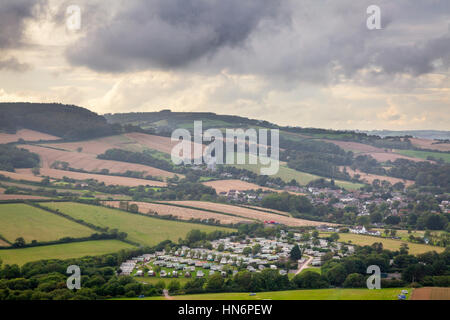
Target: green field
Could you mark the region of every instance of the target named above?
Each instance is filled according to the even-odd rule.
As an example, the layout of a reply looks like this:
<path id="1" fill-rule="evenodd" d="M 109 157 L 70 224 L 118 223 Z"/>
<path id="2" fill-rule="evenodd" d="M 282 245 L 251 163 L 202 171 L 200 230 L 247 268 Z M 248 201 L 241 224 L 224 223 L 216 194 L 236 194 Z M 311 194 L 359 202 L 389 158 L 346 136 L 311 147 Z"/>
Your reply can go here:
<path id="1" fill-rule="evenodd" d="M 22 265 L 28 262 L 49 259 L 64 259 L 77 258 L 87 256 L 96 256 L 116 252 L 125 249 L 133 248 L 133 246 L 118 240 L 99 240 L 97 241 L 90 241 L 70 243 L 45 246 L 17 249 L 10 249 L 0 250 L 0 259 L 2 259 L 4 264 L 15 264 Z"/>
<path id="2" fill-rule="evenodd" d="M 77 238 L 90 236 L 94 231 L 84 226 L 43 210 L 24 204 L 0 204 L 0 234 L 10 242 L 14 242 L 19 237 L 23 237 L 27 243 L 36 240 L 41 242 L 56 240 L 66 237 L 70 237 Z"/>
<path id="3" fill-rule="evenodd" d="M 75 203 L 63 202 L 57 202 L 53 203 L 44 203 L 43 205 L 53 209 L 57 209 L 66 214 L 77 219 L 81 219 L 85 221 L 101 227 L 107 227 L 110 229 L 117 229 L 128 234 L 128 239 L 134 242 L 150 246 L 155 245 L 165 240 L 178 241 L 179 238 L 184 238 L 190 230 L 197 229 L 206 232 L 211 232 L 215 230 L 232 231 L 234 229 L 197 224 L 153 218 L 103 207 Z"/>
<path id="4" fill-rule="evenodd" d="M 352 244 L 360 245 L 362 246 L 367 245 L 371 245 L 376 242 L 382 242 L 384 249 L 386 249 L 394 251 L 399 249 L 402 243 L 407 243 L 409 250 L 409 254 L 418 254 L 430 251 L 435 251 L 439 253 L 444 251 L 446 249 L 443 247 L 431 246 L 429 245 L 412 243 L 404 241 L 399 240 L 382 238 L 378 237 L 348 233 L 339 233 L 340 238 L 339 241 L 342 242 L 347 242 L 351 241 Z"/>
<path id="5" fill-rule="evenodd" d="M 273 292 L 265 292 L 257 293 L 253 296 L 250 296 L 249 293 L 224 293 L 204 294 L 190 295 L 172 296 L 176 300 L 262 300 L 266 299 L 273 300 L 397 300 L 397 297 L 404 288 L 386 288 L 378 290 L 360 289 L 325 289 L 303 290 L 297 290 Z M 143 299 L 150 300 L 164 300 L 164 297 L 151 297 Z M 409 299 L 412 289 L 406 288 L 408 290 L 407 299 Z"/>
<path id="6" fill-rule="evenodd" d="M 436 159 L 443 159 L 445 162 L 450 163 L 450 153 L 444 153 L 427 151 L 407 150 L 395 150 L 395 153 L 407 156 L 412 157 L 418 158 L 426 160 L 430 156 Z"/>
<path id="7" fill-rule="evenodd" d="M 136 277 L 135 279 L 140 282 L 148 284 L 156 285 L 157 283 L 161 281 L 165 284 L 165 288 L 167 288 L 170 282 L 174 281 L 178 281 L 182 287 L 183 286 L 188 282 L 188 281 L 193 279 L 183 277 L 175 278 L 170 278 L 150 277 Z"/>
<path id="8" fill-rule="evenodd" d="M 276 178 L 278 177 L 286 182 L 290 182 L 293 178 L 301 185 L 306 185 L 310 182 L 322 178 L 322 177 L 312 174 L 295 170 L 288 167 L 284 165 L 280 165 L 278 173 L 270 177 Z M 363 184 L 348 182 L 349 181 L 336 180 L 335 183 L 340 187 L 344 188 L 348 190 L 356 190 L 362 187 Z M 231 165 L 237 168 L 251 171 L 255 173 L 260 174 L 261 164 L 237 164 L 235 165 Z M 327 178 L 323 179 L 331 180 Z"/>

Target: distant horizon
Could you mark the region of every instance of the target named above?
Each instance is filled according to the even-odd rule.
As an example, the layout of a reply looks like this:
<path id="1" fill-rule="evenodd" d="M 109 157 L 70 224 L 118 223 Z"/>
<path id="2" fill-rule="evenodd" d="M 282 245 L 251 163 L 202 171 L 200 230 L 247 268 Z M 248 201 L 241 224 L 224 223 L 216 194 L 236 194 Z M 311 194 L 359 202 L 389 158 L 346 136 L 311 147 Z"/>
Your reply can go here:
<path id="1" fill-rule="evenodd" d="M 79 0 L 70 4 L 55 0 L 2 0 L 0 4 L 0 101 L 60 101 L 66 104 L 83 105 L 100 114 L 148 111 L 156 111 L 155 106 L 170 106 L 173 111 L 200 112 L 208 111 L 235 114 L 254 119 L 264 118 L 280 125 L 343 130 L 429 130 L 450 130 L 450 6 L 448 0 L 425 1 L 379 0 L 376 4 L 368 0 L 355 1 L 349 0 L 329 1 L 325 4 L 309 0 L 210 1 L 196 0 L 107 1 L 97 0 Z"/>

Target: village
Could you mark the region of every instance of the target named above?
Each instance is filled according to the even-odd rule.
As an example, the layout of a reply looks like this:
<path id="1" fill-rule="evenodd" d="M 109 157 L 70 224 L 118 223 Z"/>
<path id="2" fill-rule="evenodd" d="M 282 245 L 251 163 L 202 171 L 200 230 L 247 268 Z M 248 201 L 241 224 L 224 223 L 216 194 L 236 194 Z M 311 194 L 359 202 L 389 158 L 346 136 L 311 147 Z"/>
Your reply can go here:
<path id="1" fill-rule="evenodd" d="M 340 259 L 354 253 L 354 246 L 315 238 L 305 241 L 303 234 L 295 233 L 289 238 L 288 233 L 282 230 L 279 239 L 259 238 L 247 238 L 241 241 L 236 241 L 231 237 L 211 241 L 212 249 L 198 248 L 192 248 L 185 246 L 168 251 L 164 250 L 141 255 L 128 260 L 120 265 L 120 275 L 142 277 L 177 278 L 202 278 L 218 273 L 225 278 L 236 274 L 240 271 L 259 272 L 267 268 L 278 271 L 280 275 L 295 274 L 306 268 L 320 267 L 323 262 L 322 257 L 328 253 L 335 259 Z M 298 268 L 291 270 L 285 269 L 286 263 L 290 257 L 290 252 L 297 244 L 303 253 L 302 258 L 298 260 Z"/>

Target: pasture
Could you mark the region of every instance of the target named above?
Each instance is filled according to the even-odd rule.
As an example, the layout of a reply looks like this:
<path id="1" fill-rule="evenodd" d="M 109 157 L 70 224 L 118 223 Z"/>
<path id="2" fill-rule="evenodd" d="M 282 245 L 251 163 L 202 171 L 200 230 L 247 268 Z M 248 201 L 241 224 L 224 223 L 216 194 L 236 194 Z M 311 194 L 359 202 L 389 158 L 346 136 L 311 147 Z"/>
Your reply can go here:
<path id="1" fill-rule="evenodd" d="M 66 214 L 77 219 L 81 219 L 85 221 L 101 227 L 107 227 L 110 229 L 117 229 L 122 232 L 126 232 L 128 235 L 127 239 L 140 244 L 152 246 L 166 240 L 176 241 L 180 238 L 184 238 L 190 230 L 197 229 L 206 232 L 211 232 L 215 230 L 230 231 L 232 233 L 233 229 L 183 222 L 166 220 L 148 217 L 136 214 L 133 214 L 113 209 L 97 206 L 66 202 L 59 202 L 57 203 L 45 203 L 43 205 L 55 210 L 57 209 Z"/>
<path id="2" fill-rule="evenodd" d="M 130 249 L 135 248 L 131 245 L 117 240 L 99 240 L 97 241 L 93 241 L 77 242 L 44 246 L 16 249 L 10 249 L 0 250 L 0 259 L 2 259 L 4 264 L 14 264 L 23 265 L 27 262 L 50 259 L 63 259 L 78 258 L 86 256 L 95 256 L 102 255 L 119 251 L 123 249 Z"/>
<path id="3" fill-rule="evenodd" d="M 359 289 L 323 289 L 301 290 L 296 290 L 272 292 L 259 292 L 254 295 L 250 295 L 249 293 L 218 293 L 200 294 L 173 296 L 173 300 L 397 300 L 397 297 L 404 288 L 384 288 L 379 290 Z M 143 299 L 150 300 L 164 300 L 164 297 L 151 297 Z M 405 288 L 408 290 L 407 299 L 411 296 L 411 288 Z"/>
<path id="4" fill-rule="evenodd" d="M 41 242 L 56 240 L 66 237 L 80 238 L 81 237 L 87 237 L 94 233 L 94 231 L 84 226 L 43 210 L 23 204 L 0 204 L 0 234 L 11 243 L 15 241 L 18 237 L 23 237 L 28 244 L 33 240 Z"/>
<path id="5" fill-rule="evenodd" d="M 435 159 L 441 159 L 447 163 L 450 163 L 450 153 L 444 153 L 427 151 L 407 150 L 395 150 L 396 153 L 407 156 L 412 157 L 418 158 L 420 159 L 427 160 L 428 157 L 432 157 Z"/>
<path id="6" fill-rule="evenodd" d="M 415 255 L 430 251 L 442 252 L 446 249 L 442 247 L 433 246 L 429 245 L 412 243 L 404 241 L 393 239 L 389 239 L 378 237 L 348 233 L 339 233 L 340 238 L 339 241 L 342 242 L 350 242 L 350 243 L 362 246 L 369 245 L 369 246 L 376 242 L 380 242 L 383 243 L 383 248 L 387 249 L 392 251 L 399 250 L 402 243 L 406 243 L 409 248 L 409 253 Z"/>

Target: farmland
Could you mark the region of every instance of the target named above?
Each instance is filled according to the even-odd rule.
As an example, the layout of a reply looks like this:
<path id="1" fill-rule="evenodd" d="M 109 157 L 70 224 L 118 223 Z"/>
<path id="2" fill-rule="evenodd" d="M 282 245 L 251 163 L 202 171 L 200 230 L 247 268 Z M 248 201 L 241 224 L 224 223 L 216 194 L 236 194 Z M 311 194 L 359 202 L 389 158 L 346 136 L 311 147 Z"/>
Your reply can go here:
<path id="1" fill-rule="evenodd" d="M 37 177 L 32 174 L 30 170 L 24 169 L 28 171 L 24 172 L 22 172 L 18 170 L 18 172 L 0 171 L 0 175 L 2 175 L 5 177 L 20 181 L 21 180 L 34 182 L 38 182 L 42 181 L 42 177 Z"/>
<path id="2" fill-rule="evenodd" d="M 10 242 L 14 242 L 16 238 L 23 237 L 27 243 L 33 240 L 42 241 L 48 241 L 57 240 L 66 237 L 70 237 L 77 238 L 90 236 L 93 232 L 91 229 L 43 210 L 23 204 L 2 204 L 0 207 L 0 234 Z"/>
<path id="3" fill-rule="evenodd" d="M 210 210 L 227 213 L 246 218 L 250 219 L 254 219 L 263 222 L 267 220 L 273 220 L 282 224 L 290 226 L 314 226 L 326 224 L 327 223 L 306 220 L 293 218 L 251 209 L 247 208 L 234 206 L 225 204 L 197 201 L 168 201 L 169 204 L 185 206 L 202 209 Z"/>
<path id="4" fill-rule="evenodd" d="M 241 191 L 248 190 L 258 190 L 256 189 L 269 190 L 276 191 L 276 190 L 265 187 L 260 186 L 256 184 L 251 183 L 236 179 L 232 179 L 234 180 L 220 180 L 204 182 L 203 184 L 207 186 L 211 187 L 216 190 L 217 193 L 224 192 L 228 192 L 231 190 L 237 190 Z"/>
<path id="5" fill-rule="evenodd" d="M 49 259 L 63 259 L 78 258 L 86 256 L 96 256 L 116 252 L 125 249 L 131 249 L 133 246 L 117 240 L 99 240 L 97 241 L 90 241 L 69 243 L 35 247 L 18 249 L 8 249 L 0 250 L 0 259 L 2 259 L 4 264 L 15 264 L 22 265 L 28 262 Z"/>
<path id="6" fill-rule="evenodd" d="M 383 248 L 394 251 L 399 249 L 401 244 L 404 243 L 408 244 L 410 254 L 418 254 L 430 251 L 443 252 L 445 248 L 441 247 L 412 243 L 399 240 L 376 237 L 365 235 L 354 234 L 348 233 L 339 233 L 340 238 L 339 241 L 346 242 L 351 242 L 353 244 L 364 246 L 367 245 L 371 245 L 376 242 L 380 242 L 383 243 Z"/>
<path id="7" fill-rule="evenodd" d="M 442 288 L 436 287 L 423 287 L 425 288 L 421 288 L 415 289 L 413 293 L 412 292 L 411 300 L 450 300 L 450 288 L 446 287 Z"/>
<path id="8" fill-rule="evenodd" d="M 277 177 L 281 178 L 284 182 L 290 182 L 293 178 L 301 185 L 305 185 L 314 180 L 320 179 L 321 177 L 316 175 L 303 172 L 292 169 L 280 163 L 279 172 L 271 177 L 277 178 Z M 349 182 L 345 181 L 337 180 L 334 182 L 339 186 L 349 190 L 353 190 L 358 189 L 363 186 L 362 184 Z M 251 171 L 255 173 L 260 174 L 261 164 L 249 164 L 243 165 L 235 164 L 234 167 L 241 169 L 245 169 Z M 328 181 L 329 179 L 324 178 Z"/>
<path id="9" fill-rule="evenodd" d="M 164 182 L 153 180 L 142 179 L 126 177 L 106 175 L 95 174 L 85 173 L 66 171 L 55 169 L 40 169 L 40 174 L 43 176 L 48 176 L 52 178 L 61 179 L 65 177 L 77 180 L 82 180 L 93 179 L 98 181 L 103 182 L 107 185 L 119 185 L 133 187 L 143 185 L 147 185 L 151 186 L 162 187 L 166 186 L 166 183 Z"/>
<path id="10" fill-rule="evenodd" d="M 446 162 L 450 164 L 450 153 L 432 152 L 427 151 L 407 150 L 395 150 L 396 153 L 401 154 L 407 156 L 419 158 L 425 160 L 427 160 L 429 156 L 435 159 L 441 159 Z"/>
<path id="11" fill-rule="evenodd" d="M 28 141 L 51 140 L 59 140 L 60 138 L 55 136 L 28 129 L 20 129 L 22 130 L 18 130 L 15 134 L 0 133 L 0 144 L 4 144 L 18 141 L 22 138 L 24 141 Z"/>
<path id="12" fill-rule="evenodd" d="M 281 192 L 285 191 L 266 187 L 263 187 L 253 183 L 251 183 L 237 179 L 232 179 L 228 180 L 218 180 L 203 182 L 204 185 L 211 187 L 216 190 L 217 193 L 225 192 L 229 192 L 231 190 L 245 191 L 262 189 L 264 191 Z M 290 192 L 288 193 L 295 194 L 299 194 L 301 193 Z"/>
<path id="13" fill-rule="evenodd" d="M 11 194 L 0 194 L 0 201 L 17 200 L 37 200 L 50 199 L 46 197 L 45 197 L 29 195 Z"/>
<path id="14" fill-rule="evenodd" d="M 101 227 L 107 227 L 110 229 L 117 229 L 128 234 L 128 239 L 137 243 L 151 246 L 165 240 L 169 240 L 176 241 L 180 238 L 184 238 L 189 231 L 193 229 L 198 229 L 205 232 L 210 232 L 215 230 L 232 231 L 232 229 L 194 224 L 190 223 L 165 220 L 138 215 L 98 206 L 94 206 L 74 203 L 46 203 L 45 206 L 55 210 L 57 209 L 66 214 L 77 219 L 81 219 L 85 221 Z"/>
<path id="15" fill-rule="evenodd" d="M 162 152 L 167 154 L 171 154 L 173 147 L 178 144 L 178 141 L 171 142 L 171 138 L 159 136 L 140 133 L 128 133 L 123 135 L 132 140 L 140 145 L 144 147 Z M 193 157 L 194 142 L 191 145 L 191 154 Z M 202 150 L 205 148 L 201 145 Z"/>
<path id="16" fill-rule="evenodd" d="M 359 289 L 324 289 L 302 290 L 297 290 L 270 292 L 261 292 L 251 295 L 248 293 L 219 293 L 203 294 L 189 295 L 173 296 L 173 299 L 178 300 L 263 300 L 267 299 L 272 300 L 397 300 L 397 296 L 402 292 L 402 288 L 384 288 L 379 290 Z M 164 300 L 164 297 L 152 297 L 144 299 L 151 300 Z M 406 298 L 409 298 L 411 289 L 407 288 L 409 292 Z"/>
<path id="17" fill-rule="evenodd" d="M 437 141 L 429 139 L 425 139 L 411 138 L 410 140 L 413 145 L 419 148 L 424 149 L 434 150 L 443 151 L 450 151 L 450 143 L 436 143 Z"/>
<path id="18" fill-rule="evenodd" d="M 171 215 L 181 220 L 199 219 L 204 220 L 206 219 L 220 221 L 221 224 L 235 224 L 243 222 L 247 222 L 249 223 L 254 222 L 252 220 L 234 216 L 221 214 L 219 213 L 214 213 L 202 210 L 186 208 L 168 205 L 152 203 L 140 202 L 130 202 L 130 204 L 134 203 L 138 205 L 139 211 L 141 213 L 148 214 L 149 212 L 156 213 L 162 216 L 167 215 Z M 117 201 L 105 201 L 104 204 L 110 206 L 118 208 L 120 203 Z"/>
<path id="19" fill-rule="evenodd" d="M 91 172 L 98 171 L 105 169 L 112 173 L 123 173 L 127 171 L 134 171 L 143 172 L 147 175 L 162 177 L 174 177 L 173 173 L 163 170 L 143 165 L 110 160 L 105 160 L 97 159 L 95 154 L 89 154 L 89 153 L 65 151 L 40 146 L 30 145 L 20 146 L 40 155 L 42 168 L 47 169 L 51 167 L 54 162 L 58 161 L 63 162 L 67 162 L 69 166 L 75 169 L 80 169 Z"/>
<path id="20" fill-rule="evenodd" d="M 393 184 L 400 182 L 404 184 L 406 185 L 404 186 L 409 186 L 414 184 L 414 181 L 402 179 L 386 176 L 384 176 L 362 172 L 358 170 L 354 170 L 349 167 L 346 167 L 346 170 L 349 175 L 353 177 L 357 174 L 361 175 L 360 176 L 359 180 L 365 181 L 367 183 L 372 184 L 373 181 L 377 179 L 381 181 L 387 181 Z M 343 167 L 340 169 L 343 170 Z"/>

